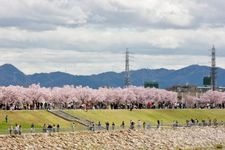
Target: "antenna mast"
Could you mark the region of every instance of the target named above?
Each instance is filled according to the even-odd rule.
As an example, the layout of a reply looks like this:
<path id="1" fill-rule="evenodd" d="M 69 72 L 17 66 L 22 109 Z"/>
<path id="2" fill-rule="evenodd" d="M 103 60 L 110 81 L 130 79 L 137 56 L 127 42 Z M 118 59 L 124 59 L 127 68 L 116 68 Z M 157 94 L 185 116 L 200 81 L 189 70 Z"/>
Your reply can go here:
<path id="1" fill-rule="evenodd" d="M 211 87 L 212 91 L 215 91 L 216 89 L 216 50 L 213 44 L 211 55 L 212 55 L 211 60 Z"/>
<path id="2" fill-rule="evenodd" d="M 125 86 L 125 87 L 129 87 L 130 83 L 131 85 L 130 78 L 130 63 L 129 65 L 130 58 L 130 54 L 128 48 L 126 48 L 125 59 L 125 84 L 124 82 Z"/>

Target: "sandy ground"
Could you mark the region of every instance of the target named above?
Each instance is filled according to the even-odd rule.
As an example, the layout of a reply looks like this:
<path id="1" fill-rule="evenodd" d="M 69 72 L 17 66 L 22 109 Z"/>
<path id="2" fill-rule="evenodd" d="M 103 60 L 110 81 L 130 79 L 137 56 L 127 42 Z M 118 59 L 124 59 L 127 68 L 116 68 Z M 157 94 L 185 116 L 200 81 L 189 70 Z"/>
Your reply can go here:
<path id="1" fill-rule="evenodd" d="M 192 149 L 197 148 L 210 149 L 215 148 L 216 145 L 225 145 L 225 127 L 193 127 L 189 128 L 163 129 L 135 130 L 137 131 L 129 130 L 121 130 L 106 132 L 108 131 L 94 132 L 66 133 L 55 133 L 51 135 L 45 134 L 29 134 L 18 136 L 13 137 L 7 136 L 0 136 L 0 149 L 14 149 L 29 150 L 54 149 L 59 150 L 63 149 L 94 150 L 99 150 L 104 149 L 108 150 L 112 149 L 119 150 L 123 149 L 124 150 L 128 149 L 132 150 L 155 149 Z"/>

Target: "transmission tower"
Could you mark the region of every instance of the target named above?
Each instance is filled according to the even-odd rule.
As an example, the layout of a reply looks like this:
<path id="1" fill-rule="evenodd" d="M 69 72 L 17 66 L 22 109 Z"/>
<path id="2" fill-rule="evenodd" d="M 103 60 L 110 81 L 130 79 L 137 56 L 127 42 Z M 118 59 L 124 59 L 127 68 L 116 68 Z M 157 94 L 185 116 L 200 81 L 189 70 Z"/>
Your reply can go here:
<path id="1" fill-rule="evenodd" d="M 124 83 L 125 87 L 127 87 L 131 84 L 130 77 L 130 63 L 129 65 L 130 58 L 130 54 L 128 48 L 126 49 L 125 58 L 125 78 Z"/>
<path id="2" fill-rule="evenodd" d="M 214 92 L 216 89 L 216 50 L 214 46 L 215 45 L 213 45 L 211 53 L 211 88 Z"/>

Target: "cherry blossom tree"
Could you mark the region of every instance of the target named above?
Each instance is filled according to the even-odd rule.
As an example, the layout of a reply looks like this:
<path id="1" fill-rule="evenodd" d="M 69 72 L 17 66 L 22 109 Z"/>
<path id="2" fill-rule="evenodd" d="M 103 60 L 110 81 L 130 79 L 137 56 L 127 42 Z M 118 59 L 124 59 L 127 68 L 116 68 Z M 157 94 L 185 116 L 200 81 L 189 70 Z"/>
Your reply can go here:
<path id="1" fill-rule="evenodd" d="M 211 91 L 208 91 L 201 96 L 200 98 L 200 102 L 205 103 L 211 103 L 220 104 L 225 101 L 225 99 L 224 92 L 213 91 L 209 90 Z"/>
<path id="2" fill-rule="evenodd" d="M 98 89 L 94 89 L 87 87 L 83 87 L 79 86 L 75 87 L 73 86 L 69 86 L 49 88 L 42 87 L 38 84 L 33 84 L 28 87 L 14 86 L 0 87 L 0 105 L 9 106 L 16 106 L 22 109 L 36 109 L 45 108 L 50 106 L 54 108 L 56 107 L 63 108 L 74 108 L 78 107 L 82 105 L 93 106 L 99 103 L 106 105 L 114 104 L 119 105 L 143 104 L 145 105 L 150 102 L 160 103 L 165 102 L 175 103 L 177 100 L 177 93 L 165 90 L 160 89 L 139 87 L 131 86 L 127 88 L 108 88 L 104 87 Z M 216 102 L 222 99 L 225 103 L 225 94 L 220 94 L 219 98 L 217 93 L 213 95 L 215 96 L 211 97 L 212 93 L 208 93 L 201 99 L 210 100 L 208 101 L 216 100 Z"/>

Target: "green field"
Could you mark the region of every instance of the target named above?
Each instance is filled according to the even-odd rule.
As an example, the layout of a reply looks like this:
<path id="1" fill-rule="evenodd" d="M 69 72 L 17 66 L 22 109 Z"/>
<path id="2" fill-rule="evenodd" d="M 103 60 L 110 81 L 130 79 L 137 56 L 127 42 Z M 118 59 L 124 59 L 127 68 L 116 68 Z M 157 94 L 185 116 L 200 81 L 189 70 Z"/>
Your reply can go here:
<path id="1" fill-rule="evenodd" d="M 71 122 L 67 121 L 56 116 L 46 111 L 42 110 L 30 110 L 6 111 L 0 110 L 0 133 L 4 133 L 7 132 L 7 131 L 10 126 L 11 125 L 15 126 L 15 124 L 19 124 L 22 126 L 22 130 L 25 132 L 26 129 L 30 129 L 31 124 L 34 123 L 36 129 L 37 128 L 41 128 L 39 129 L 40 131 L 43 125 L 44 124 L 48 125 L 49 124 L 55 124 L 55 125 L 59 124 L 61 128 L 65 128 L 68 129 L 72 127 Z M 5 122 L 5 116 L 8 115 L 8 123 Z M 76 124 L 76 126 L 80 126 Z"/>
<path id="2" fill-rule="evenodd" d="M 151 125 L 156 125 L 158 118 L 165 125 L 171 124 L 175 119 L 180 123 L 185 124 L 186 120 L 192 119 L 198 119 L 199 121 L 209 119 L 209 118 L 213 120 L 215 118 L 219 121 L 225 121 L 225 109 L 213 109 L 209 110 L 205 109 L 204 110 L 198 109 L 167 110 L 135 110 L 131 111 L 127 110 L 88 110 L 87 112 L 83 110 L 64 110 L 68 113 L 80 118 L 85 119 L 96 122 L 100 121 L 104 126 L 107 121 L 110 123 L 115 122 L 117 128 L 124 120 L 126 125 L 129 125 L 130 119 L 136 122 L 139 120 L 147 122 L 150 122 Z M 7 133 L 10 125 L 21 124 L 24 133 L 26 129 L 28 133 L 32 123 L 34 123 L 36 128 L 40 128 L 39 131 L 40 133 L 43 124 L 60 124 L 60 127 L 67 129 L 71 131 L 71 122 L 67 121 L 56 116 L 46 111 L 42 110 L 30 110 L 10 111 L 6 111 L 0 110 L 0 133 Z M 78 124 L 75 125 L 76 130 L 82 130 L 86 128 Z M 5 116 L 8 115 L 8 123 L 5 122 Z"/>
<path id="3" fill-rule="evenodd" d="M 66 112 L 78 117 L 87 119 L 93 121 L 97 123 L 99 121 L 104 125 L 106 121 L 109 121 L 110 123 L 115 122 L 116 126 L 120 125 L 122 121 L 125 121 L 125 124 L 128 125 L 131 119 L 132 120 L 136 122 L 139 120 L 147 122 L 150 122 L 151 125 L 156 125 L 158 119 L 162 121 L 164 125 L 169 124 L 170 124 L 175 120 L 176 120 L 180 123 L 185 124 L 187 119 L 188 120 L 192 118 L 197 119 L 200 121 L 204 119 L 206 119 L 205 120 L 209 118 L 213 120 L 215 118 L 219 121 L 225 121 L 225 109 L 213 109 L 209 110 L 195 109 L 184 109 L 180 110 L 178 109 L 174 110 L 165 109 L 161 110 L 135 110 L 131 111 L 127 110 L 90 110 L 86 112 L 82 110 L 66 110 Z"/>

